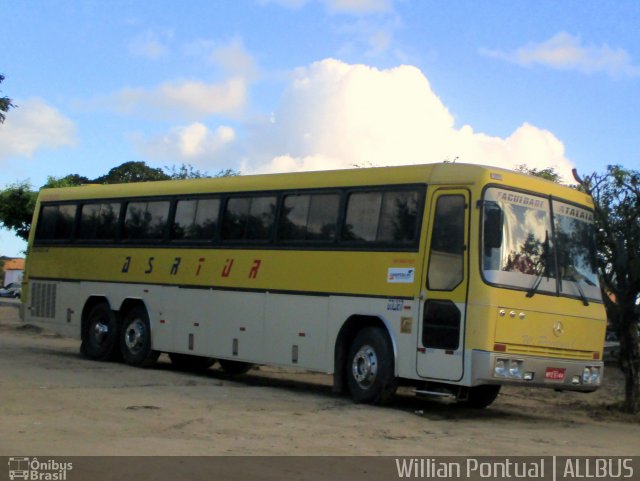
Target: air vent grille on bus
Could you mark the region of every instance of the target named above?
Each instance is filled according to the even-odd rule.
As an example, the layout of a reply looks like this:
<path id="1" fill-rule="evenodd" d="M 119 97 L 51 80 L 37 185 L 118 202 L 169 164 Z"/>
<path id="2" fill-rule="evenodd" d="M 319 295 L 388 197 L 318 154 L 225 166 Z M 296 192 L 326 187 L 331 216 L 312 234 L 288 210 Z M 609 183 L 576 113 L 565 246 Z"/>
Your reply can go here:
<path id="1" fill-rule="evenodd" d="M 56 302 L 56 295 L 57 287 L 55 284 L 36 282 L 32 282 L 30 291 L 31 307 L 31 315 L 35 317 L 50 318 L 55 318 Z"/>
<path id="2" fill-rule="evenodd" d="M 582 359 L 589 360 L 593 359 L 593 351 L 588 351 L 547 347 L 531 346 L 527 345 L 507 344 L 505 352 L 512 354 L 544 356 L 563 358 Z"/>

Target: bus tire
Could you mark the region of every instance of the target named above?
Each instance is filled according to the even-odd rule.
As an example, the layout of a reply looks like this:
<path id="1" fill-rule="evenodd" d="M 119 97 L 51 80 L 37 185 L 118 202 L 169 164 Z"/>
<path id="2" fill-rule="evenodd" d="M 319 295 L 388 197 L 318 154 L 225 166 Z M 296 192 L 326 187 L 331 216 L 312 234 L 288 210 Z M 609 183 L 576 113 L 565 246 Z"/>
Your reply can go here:
<path id="1" fill-rule="evenodd" d="M 241 375 L 246 373 L 253 368 L 254 365 L 251 363 L 229 360 L 220 359 L 218 362 L 223 370 L 228 374 L 233 375 Z"/>
<path id="2" fill-rule="evenodd" d="M 487 407 L 494 402 L 498 395 L 500 390 L 500 385 L 482 385 L 469 388 L 468 398 L 460 403 L 462 406 L 474 409 L 482 409 Z"/>
<path id="3" fill-rule="evenodd" d="M 172 363 L 178 370 L 198 372 L 205 371 L 215 364 L 216 360 L 212 358 L 201 356 L 176 353 L 167 353 Z"/>
<path id="4" fill-rule="evenodd" d="M 118 344 L 119 340 L 119 332 L 117 319 L 114 313 L 106 303 L 99 303 L 92 307 L 82 325 L 81 340 L 81 352 L 87 359 L 98 361 L 109 361 L 118 359 L 120 353 Z"/>
<path id="5" fill-rule="evenodd" d="M 346 371 L 347 383 L 353 402 L 380 405 L 388 404 L 393 399 L 398 385 L 398 381 L 394 374 L 394 362 L 393 349 L 387 334 L 383 329 L 376 327 L 368 327 L 359 332 L 352 343 L 347 360 Z"/>
<path id="6" fill-rule="evenodd" d="M 122 325 L 120 340 L 120 346 L 123 358 L 126 363 L 133 366 L 146 367 L 153 365 L 157 359 L 160 353 L 151 349 L 151 332 L 149 318 L 146 309 L 142 306 L 138 305 L 133 307 L 124 315 Z"/>

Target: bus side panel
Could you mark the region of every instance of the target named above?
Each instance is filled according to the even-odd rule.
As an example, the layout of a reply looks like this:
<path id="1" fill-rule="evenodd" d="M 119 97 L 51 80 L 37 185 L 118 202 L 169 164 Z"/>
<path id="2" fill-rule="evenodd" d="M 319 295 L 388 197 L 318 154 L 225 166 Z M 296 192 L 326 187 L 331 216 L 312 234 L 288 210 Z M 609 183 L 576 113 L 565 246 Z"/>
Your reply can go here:
<path id="1" fill-rule="evenodd" d="M 265 294 L 205 289 L 196 289 L 172 287 L 164 287 L 166 295 L 156 301 L 165 314 L 165 323 L 170 325 L 174 342 L 172 346 L 156 345 L 156 349 L 165 351 L 254 362 L 262 362 L 265 354 L 265 330 L 264 326 L 265 308 Z"/>
<path id="2" fill-rule="evenodd" d="M 284 365 L 290 364 L 305 368 L 317 370 L 325 370 L 327 362 L 326 350 L 328 323 L 329 301 L 327 296 L 309 296 L 274 294 L 266 293 L 266 304 L 265 358 L 272 363 Z"/>

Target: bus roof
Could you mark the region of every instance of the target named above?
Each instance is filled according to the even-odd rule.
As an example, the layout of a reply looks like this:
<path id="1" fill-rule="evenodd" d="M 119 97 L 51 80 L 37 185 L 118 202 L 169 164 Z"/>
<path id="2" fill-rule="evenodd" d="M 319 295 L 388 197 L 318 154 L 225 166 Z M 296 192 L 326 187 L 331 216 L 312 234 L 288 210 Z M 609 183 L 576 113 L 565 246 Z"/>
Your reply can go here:
<path id="1" fill-rule="evenodd" d="M 216 193 L 270 191 L 275 190 L 306 189 L 355 186 L 404 184 L 408 183 L 446 185 L 481 185 L 494 184 L 528 191 L 554 195 L 576 203 L 592 206 L 593 202 L 589 196 L 574 189 L 540 178 L 496 167 L 457 163 L 436 163 L 404 166 L 384 167 L 274 174 L 245 175 L 215 178 L 161 181 L 118 184 L 98 185 L 94 184 L 75 187 L 44 189 L 40 192 L 39 201 L 61 201 L 111 198 Z"/>

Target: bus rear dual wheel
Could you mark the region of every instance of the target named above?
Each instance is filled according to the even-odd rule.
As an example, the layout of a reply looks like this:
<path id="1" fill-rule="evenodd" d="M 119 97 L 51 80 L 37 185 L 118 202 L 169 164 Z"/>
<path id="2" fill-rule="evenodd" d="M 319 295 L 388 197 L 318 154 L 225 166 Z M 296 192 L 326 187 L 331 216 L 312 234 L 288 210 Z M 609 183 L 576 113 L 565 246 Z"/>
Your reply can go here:
<path id="1" fill-rule="evenodd" d="M 122 320 L 120 336 L 120 349 L 124 362 L 132 366 L 147 367 L 153 365 L 160 355 L 159 351 L 152 350 L 151 345 L 151 334 L 150 323 L 147 311 L 143 306 L 137 305 L 127 311 Z"/>
<path id="2" fill-rule="evenodd" d="M 119 336 L 119 327 L 115 314 L 106 303 L 101 303 L 93 306 L 89 312 L 85 321 L 82 326 L 81 339 L 81 353 L 88 359 L 99 361 L 111 361 L 120 359 Z"/>
<path id="3" fill-rule="evenodd" d="M 81 340 L 81 353 L 89 359 L 99 361 L 109 361 L 122 360 L 129 365 L 138 366 L 149 366 L 157 360 L 160 353 L 151 349 L 150 323 L 146 309 L 142 306 L 135 306 L 126 312 L 120 324 L 115 314 L 107 303 L 99 303 L 92 307 L 82 327 Z"/>

